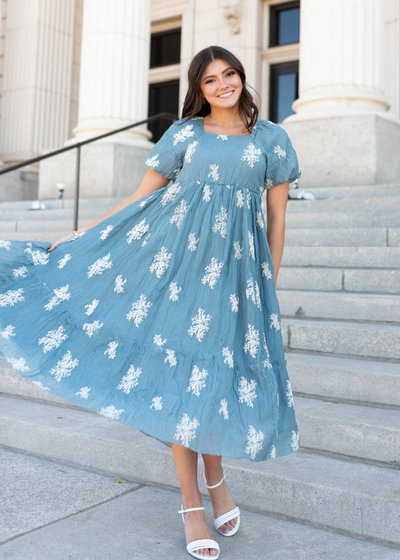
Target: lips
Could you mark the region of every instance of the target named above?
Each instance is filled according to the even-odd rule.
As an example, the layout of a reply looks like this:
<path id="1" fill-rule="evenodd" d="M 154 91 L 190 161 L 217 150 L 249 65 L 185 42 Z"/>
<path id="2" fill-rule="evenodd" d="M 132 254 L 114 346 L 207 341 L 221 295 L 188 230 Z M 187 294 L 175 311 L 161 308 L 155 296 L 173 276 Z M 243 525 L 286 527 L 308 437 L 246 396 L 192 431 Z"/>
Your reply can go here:
<path id="1" fill-rule="evenodd" d="M 229 93 L 233 94 L 234 92 L 232 89 L 231 92 L 226 92 L 226 94 L 222 94 L 217 97 L 221 97 L 223 95 L 225 96 L 221 98 L 223 98 L 227 97 L 228 98 L 232 96 L 230 95 L 225 95 Z"/>

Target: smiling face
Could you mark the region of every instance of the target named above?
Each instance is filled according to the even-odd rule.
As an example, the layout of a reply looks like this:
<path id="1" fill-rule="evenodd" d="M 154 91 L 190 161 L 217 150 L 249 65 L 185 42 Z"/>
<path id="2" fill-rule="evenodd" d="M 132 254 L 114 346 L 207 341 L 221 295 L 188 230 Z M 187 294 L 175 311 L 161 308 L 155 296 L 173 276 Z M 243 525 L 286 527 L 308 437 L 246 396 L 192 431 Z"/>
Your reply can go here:
<path id="1" fill-rule="evenodd" d="M 242 88 L 242 82 L 238 71 L 223 59 L 216 59 L 208 64 L 201 80 L 201 90 L 203 95 L 212 107 L 225 109 L 234 107 L 238 102 L 241 96 Z"/>

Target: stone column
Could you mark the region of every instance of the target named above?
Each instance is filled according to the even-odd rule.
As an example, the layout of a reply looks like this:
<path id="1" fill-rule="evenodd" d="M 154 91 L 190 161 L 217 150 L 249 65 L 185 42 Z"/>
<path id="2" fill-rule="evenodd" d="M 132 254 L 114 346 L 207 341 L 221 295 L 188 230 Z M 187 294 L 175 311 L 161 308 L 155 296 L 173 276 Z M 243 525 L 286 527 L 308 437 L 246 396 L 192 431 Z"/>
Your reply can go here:
<path id="1" fill-rule="evenodd" d="M 390 105 L 384 90 L 385 85 L 384 66 L 384 23 L 383 0 L 301 0 L 299 97 L 292 106 L 295 113 L 284 120 L 284 125 L 295 143 L 303 173 L 300 185 L 304 186 L 353 185 L 398 182 L 400 178 L 400 163 L 394 153 L 400 142 L 400 122 L 388 112 Z"/>
<path id="2" fill-rule="evenodd" d="M 148 74 L 150 50 L 150 2 L 142 0 L 84 0 L 78 123 L 73 133 L 79 140 L 113 130 L 146 118 L 148 113 Z M 151 136 L 146 126 L 142 126 L 109 138 L 106 142 L 115 142 L 149 148 L 148 140 Z"/>

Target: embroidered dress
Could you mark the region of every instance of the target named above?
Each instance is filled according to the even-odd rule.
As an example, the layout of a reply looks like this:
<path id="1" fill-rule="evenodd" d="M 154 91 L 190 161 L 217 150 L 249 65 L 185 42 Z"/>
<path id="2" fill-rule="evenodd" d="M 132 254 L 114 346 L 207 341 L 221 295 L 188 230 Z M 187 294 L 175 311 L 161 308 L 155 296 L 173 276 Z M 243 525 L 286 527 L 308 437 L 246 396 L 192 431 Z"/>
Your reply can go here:
<path id="1" fill-rule="evenodd" d="M 218 135 L 204 131 L 202 117 L 176 120 L 154 146 L 144 163 L 172 181 L 168 185 L 138 200 L 48 253 L 51 241 L 31 242 L 0 240 L 0 348 L 11 366 L 23 377 L 68 401 L 142 431 L 168 445 L 175 442 L 201 453 L 261 461 L 291 453 L 299 448 L 300 441 L 283 346 L 280 311 L 274 284 L 274 268 L 266 235 L 262 197 L 264 190 L 301 175 L 298 160 L 286 131 L 269 121 L 259 119 L 250 136 Z"/>

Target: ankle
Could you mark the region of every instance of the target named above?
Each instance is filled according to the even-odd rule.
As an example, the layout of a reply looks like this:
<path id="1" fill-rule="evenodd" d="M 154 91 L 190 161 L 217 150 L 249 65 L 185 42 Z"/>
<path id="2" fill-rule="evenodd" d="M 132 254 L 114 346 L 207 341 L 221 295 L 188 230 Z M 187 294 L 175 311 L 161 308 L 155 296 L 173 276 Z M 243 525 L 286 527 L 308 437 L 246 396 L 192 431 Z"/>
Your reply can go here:
<path id="1" fill-rule="evenodd" d="M 209 471 L 205 470 L 205 478 L 207 486 L 213 486 L 219 483 L 220 483 L 224 476 L 223 470 L 221 469 L 219 470 Z M 222 486 L 223 482 L 219 485 Z M 209 488 L 206 489 L 209 490 Z"/>

